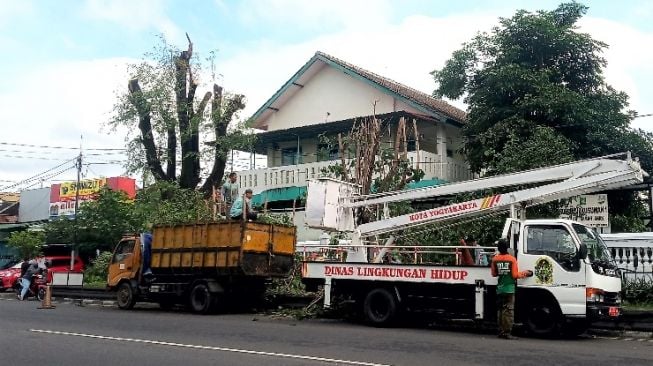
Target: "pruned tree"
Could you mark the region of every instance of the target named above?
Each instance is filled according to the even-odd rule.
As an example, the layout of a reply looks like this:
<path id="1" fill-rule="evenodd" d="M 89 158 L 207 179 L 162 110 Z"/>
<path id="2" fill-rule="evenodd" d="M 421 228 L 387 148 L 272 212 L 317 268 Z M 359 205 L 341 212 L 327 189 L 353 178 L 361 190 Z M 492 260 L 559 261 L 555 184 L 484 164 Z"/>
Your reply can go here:
<path id="1" fill-rule="evenodd" d="M 130 76 L 126 93 L 121 93 L 114 108 L 114 114 L 109 124 L 114 127 L 121 125 L 129 127 L 134 133 L 128 136 L 128 172 L 147 170 L 157 182 L 177 182 L 181 188 L 196 189 L 202 180 L 202 164 L 209 164 L 212 168 L 204 170 L 208 174 L 200 188 L 207 196 L 223 177 L 228 151 L 232 149 L 248 149 L 255 135 L 243 132 L 244 123 L 230 129 L 230 124 L 245 106 L 244 96 L 239 94 L 232 95 L 224 92 L 221 86 L 215 84 L 199 98 L 198 94 L 202 86 L 201 79 L 203 70 L 190 38 L 187 34 L 188 48 L 184 50 L 176 49 L 161 38 L 161 44 L 155 47 L 153 52 L 146 53 L 144 61 L 129 66 Z"/>
<path id="2" fill-rule="evenodd" d="M 418 166 L 413 167 L 407 156 L 409 134 L 414 134 L 414 139 L 418 138 L 417 126 L 407 130 L 405 117 L 401 117 L 395 125 L 396 129 L 394 136 L 390 133 L 392 124 L 390 120 L 383 120 L 374 115 L 357 120 L 348 135 L 338 134 L 337 139 L 324 136 L 320 137 L 324 146 L 337 146 L 340 162 L 327 168 L 323 173 L 361 186 L 361 194 L 368 194 L 373 191 L 379 192 L 384 191 L 401 190 L 412 181 L 418 181 L 423 177 L 423 173 Z"/>

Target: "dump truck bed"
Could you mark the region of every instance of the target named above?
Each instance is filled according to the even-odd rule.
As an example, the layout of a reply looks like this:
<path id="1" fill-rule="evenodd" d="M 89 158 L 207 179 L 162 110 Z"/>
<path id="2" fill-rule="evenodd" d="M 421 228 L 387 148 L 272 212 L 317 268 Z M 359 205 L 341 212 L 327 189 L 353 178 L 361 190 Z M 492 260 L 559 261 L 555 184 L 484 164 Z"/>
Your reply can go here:
<path id="1" fill-rule="evenodd" d="M 296 241 L 296 228 L 277 225 L 252 222 L 225 221 L 225 222 L 154 227 L 153 232 L 151 267 L 154 273 L 190 273 L 199 272 L 253 276 L 274 277 L 287 275 L 292 268 Z"/>

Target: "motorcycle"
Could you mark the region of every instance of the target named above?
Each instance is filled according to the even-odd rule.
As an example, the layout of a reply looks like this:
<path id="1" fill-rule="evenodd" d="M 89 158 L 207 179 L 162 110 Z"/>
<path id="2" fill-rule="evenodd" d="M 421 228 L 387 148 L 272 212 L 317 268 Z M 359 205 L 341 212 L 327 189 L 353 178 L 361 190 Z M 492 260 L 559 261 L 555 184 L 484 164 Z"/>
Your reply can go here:
<path id="1" fill-rule="evenodd" d="M 42 273 L 32 275 L 32 279 L 28 291 L 26 292 L 24 300 L 28 299 L 30 296 L 35 297 L 42 302 L 45 297 L 46 287 L 47 285 L 46 280 L 46 276 Z M 20 278 L 15 285 L 15 290 L 18 296 L 20 296 L 22 289 L 22 281 Z"/>

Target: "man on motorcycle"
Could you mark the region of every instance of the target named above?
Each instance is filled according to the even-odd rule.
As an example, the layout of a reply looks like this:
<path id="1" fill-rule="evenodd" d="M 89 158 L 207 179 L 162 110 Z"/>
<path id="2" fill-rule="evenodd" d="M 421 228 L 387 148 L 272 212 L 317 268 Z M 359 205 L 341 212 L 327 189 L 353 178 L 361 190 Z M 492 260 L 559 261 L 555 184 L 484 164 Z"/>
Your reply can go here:
<path id="1" fill-rule="evenodd" d="M 28 264 L 21 278 L 21 285 L 22 287 L 21 292 L 18 296 L 18 300 L 24 300 L 26 295 L 29 290 L 33 276 L 37 274 L 41 271 L 41 267 L 36 259 L 34 259 L 27 262 Z M 21 273 L 23 268 L 21 267 Z"/>

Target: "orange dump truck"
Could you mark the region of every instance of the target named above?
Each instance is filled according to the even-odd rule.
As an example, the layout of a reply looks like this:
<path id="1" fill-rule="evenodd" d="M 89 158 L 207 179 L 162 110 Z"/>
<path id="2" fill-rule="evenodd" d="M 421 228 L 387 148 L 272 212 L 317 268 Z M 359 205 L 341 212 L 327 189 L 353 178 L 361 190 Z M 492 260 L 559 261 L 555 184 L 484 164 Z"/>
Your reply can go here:
<path id="1" fill-rule="evenodd" d="M 130 309 L 139 301 L 158 302 L 164 309 L 177 304 L 185 304 L 196 313 L 206 313 L 234 300 L 258 298 L 265 290 L 265 284 L 272 278 L 286 276 L 292 268 L 296 241 L 296 227 L 250 222 L 225 221 L 212 223 L 154 227 L 151 234 L 125 236 L 115 248 L 109 268 L 108 287 L 116 292 L 118 305 L 123 309 Z"/>

